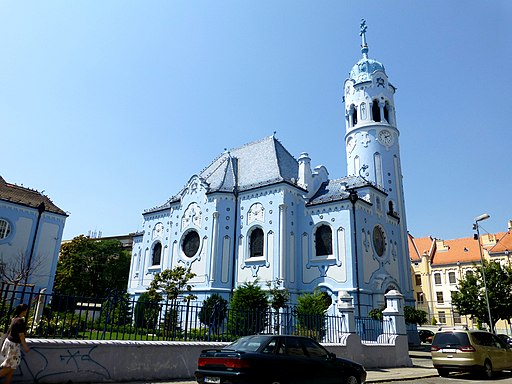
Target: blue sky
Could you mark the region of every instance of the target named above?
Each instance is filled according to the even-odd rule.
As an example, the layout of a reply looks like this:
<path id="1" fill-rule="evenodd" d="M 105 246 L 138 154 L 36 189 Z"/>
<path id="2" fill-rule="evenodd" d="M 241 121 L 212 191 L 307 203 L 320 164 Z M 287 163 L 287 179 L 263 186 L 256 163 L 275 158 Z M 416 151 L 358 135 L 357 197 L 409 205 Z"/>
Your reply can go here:
<path id="1" fill-rule="evenodd" d="M 0 132 L 1 176 L 9 182 L 43 191 L 61 208 L 70 213 L 63 236 L 68 239 L 93 229 L 107 237 L 141 230 L 143 210 L 162 204 L 180 190 L 192 175 L 199 172 L 223 151 L 274 134 L 296 158 L 303 151 L 309 152 L 313 165 L 325 164 L 332 179 L 346 176 L 344 129 L 343 81 L 360 56 L 359 19 L 367 19 L 369 56 L 383 63 L 391 82 L 397 87 L 396 103 L 409 233 L 417 237 L 430 235 L 446 239 L 471 236 L 473 218 L 486 211 L 492 218 L 481 223 L 483 232 L 505 231 L 512 214 L 508 199 L 512 184 L 510 161 L 512 35 L 509 25 L 512 14 L 512 2 L 507 0 L 479 1 L 426 1 L 303 1 L 299 0 L 211 1 L 4 1 L 0 2 Z"/>

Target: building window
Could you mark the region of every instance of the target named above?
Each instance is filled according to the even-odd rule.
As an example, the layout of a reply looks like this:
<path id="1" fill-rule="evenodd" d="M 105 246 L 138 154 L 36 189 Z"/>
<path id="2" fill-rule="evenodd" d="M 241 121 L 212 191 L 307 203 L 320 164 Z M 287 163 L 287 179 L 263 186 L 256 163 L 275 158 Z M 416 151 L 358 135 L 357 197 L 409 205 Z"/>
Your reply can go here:
<path id="1" fill-rule="evenodd" d="M 372 117 L 374 122 L 379 122 L 381 121 L 380 108 L 379 103 L 377 99 L 374 99 L 372 105 Z"/>
<path id="2" fill-rule="evenodd" d="M 375 226 L 373 230 L 373 244 L 375 251 L 376 252 L 378 256 L 382 256 L 385 250 L 385 235 L 383 229 L 379 226 Z"/>
<path id="3" fill-rule="evenodd" d="M 315 244 L 316 256 L 323 256 L 332 255 L 332 231 L 329 225 L 322 225 L 316 230 L 315 237 Z"/>
<path id="4" fill-rule="evenodd" d="M 456 279 L 455 272 L 449 272 L 448 276 L 449 278 L 449 283 L 452 284 L 456 284 Z"/>
<path id="5" fill-rule="evenodd" d="M 434 281 L 436 285 L 441 285 L 441 274 L 439 273 L 435 273 L 434 276 Z"/>
<path id="6" fill-rule="evenodd" d="M 192 230 L 191 229 L 185 236 L 183 240 L 182 247 L 182 249 L 184 253 L 187 257 L 191 257 L 195 256 L 199 249 L 200 243 L 200 239 L 199 235 L 196 231 Z"/>
<path id="7" fill-rule="evenodd" d="M 4 219 L 0 219 L 0 240 L 8 237 L 11 232 L 11 228 L 9 222 Z"/>
<path id="8" fill-rule="evenodd" d="M 424 304 L 424 296 L 422 292 L 417 292 L 416 297 L 418 305 L 419 304 Z"/>
<path id="9" fill-rule="evenodd" d="M 443 304 L 444 302 L 443 292 L 436 292 L 437 303 L 439 304 Z"/>
<path id="10" fill-rule="evenodd" d="M 158 265 L 160 265 L 161 260 L 162 246 L 160 242 L 158 242 L 154 245 L 153 249 L 152 260 L 152 264 L 153 266 Z"/>
<path id="11" fill-rule="evenodd" d="M 422 282 L 421 275 L 419 274 L 415 274 L 415 282 L 417 286 L 421 286 Z"/>
<path id="12" fill-rule="evenodd" d="M 263 256 L 264 240 L 264 234 L 262 229 L 260 228 L 256 228 L 251 232 L 250 239 L 250 257 L 258 257 Z"/>
<path id="13" fill-rule="evenodd" d="M 473 270 L 466 270 L 465 274 L 467 279 L 468 276 L 469 277 L 473 276 Z"/>
<path id="14" fill-rule="evenodd" d="M 438 313 L 439 321 L 440 323 L 445 324 L 446 324 L 446 315 L 445 311 L 439 311 Z"/>
<path id="15" fill-rule="evenodd" d="M 460 324 L 461 322 L 461 318 L 460 314 L 456 311 L 453 311 L 453 320 L 454 324 Z"/>

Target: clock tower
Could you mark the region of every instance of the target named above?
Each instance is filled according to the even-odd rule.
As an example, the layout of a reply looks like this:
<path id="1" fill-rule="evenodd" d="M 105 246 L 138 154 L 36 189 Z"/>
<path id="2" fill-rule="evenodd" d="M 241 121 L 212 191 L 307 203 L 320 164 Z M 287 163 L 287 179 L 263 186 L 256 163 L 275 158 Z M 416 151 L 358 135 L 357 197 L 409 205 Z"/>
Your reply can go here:
<path id="1" fill-rule="evenodd" d="M 345 138 L 348 176 L 361 177 L 387 194 L 383 207 L 387 217 L 380 219 L 384 228 L 391 222 L 398 223 L 399 231 L 397 245 L 398 262 L 402 265 L 409 265 L 407 230 L 399 148 L 399 130 L 397 129 L 394 96 L 396 88 L 390 83 L 383 64 L 373 59 L 369 58 L 366 37 L 367 26 L 365 20 L 362 20 L 360 34 L 362 41 L 361 47 L 362 57 L 353 67 L 350 72 L 349 77 L 344 84 L 344 96 L 346 123 L 346 129 Z M 402 276 L 403 290 L 412 289 L 411 284 Z M 410 275 L 410 272 L 401 274 Z"/>

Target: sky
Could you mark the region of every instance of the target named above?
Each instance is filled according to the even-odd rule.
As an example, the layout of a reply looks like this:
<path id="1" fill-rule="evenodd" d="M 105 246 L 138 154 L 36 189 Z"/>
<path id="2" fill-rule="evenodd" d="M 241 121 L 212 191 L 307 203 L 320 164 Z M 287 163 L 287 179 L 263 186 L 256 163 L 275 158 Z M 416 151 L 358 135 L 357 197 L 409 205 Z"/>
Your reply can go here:
<path id="1" fill-rule="evenodd" d="M 331 179 L 346 177 L 345 128 L 343 84 L 352 66 L 361 58 L 359 28 L 361 18 L 366 19 L 369 56 L 383 63 L 391 83 L 397 88 L 395 103 L 400 142 L 408 231 L 415 237 L 433 236 L 444 239 L 471 237 L 474 217 L 486 212 L 492 217 L 481 223 L 481 233 L 505 232 L 512 213 L 508 196 L 512 188 L 510 167 L 512 58 L 511 0 L 420 1 L 258 0 L 208 1 L 176 0 L 148 1 L 112 0 L 38 1 L 0 0 L 0 176 L 9 182 L 41 191 L 68 214 L 63 239 L 100 230 L 105 237 L 141 231 L 143 210 L 162 205 L 222 152 L 274 134 L 294 157 L 308 151 L 314 165 L 326 165 Z"/>

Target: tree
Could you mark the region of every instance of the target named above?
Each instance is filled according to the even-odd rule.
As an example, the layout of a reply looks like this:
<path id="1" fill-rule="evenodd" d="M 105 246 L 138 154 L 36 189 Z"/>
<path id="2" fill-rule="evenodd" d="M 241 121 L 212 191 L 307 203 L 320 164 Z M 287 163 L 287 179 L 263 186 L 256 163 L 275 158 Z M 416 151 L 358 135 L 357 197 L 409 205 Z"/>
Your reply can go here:
<path id="1" fill-rule="evenodd" d="M 426 324 L 428 320 L 428 316 L 426 311 L 419 310 L 411 306 L 404 306 L 404 319 L 406 324 L 412 324 L 421 325 Z M 384 308 L 375 308 L 370 310 L 368 314 L 370 318 L 378 320 L 383 320 L 383 312 Z"/>
<path id="2" fill-rule="evenodd" d="M 193 286 L 189 284 L 189 281 L 194 278 L 196 274 L 182 266 L 177 266 L 172 269 L 166 269 L 156 274 L 153 279 L 147 292 L 151 301 L 159 303 L 163 300 L 164 296 L 166 301 L 165 306 L 165 313 L 163 319 L 162 331 L 164 332 L 164 336 L 172 336 L 174 338 L 181 329 L 179 318 L 180 311 L 178 311 L 177 302 L 180 295 L 187 293 L 182 300 L 187 303 L 187 309 L 185 323 L 186 327 L 188 324 L 188 308 L 190 301 L 197 297 L 191 293 Z"/>
<path id="3" fill-rule="evenodd" d="M 298 298 L 297 313 L 299 324 L 299 329 L 300 333 L 313 338 L 320 342 L 323 338 L 326 331 L 326 326 L 325 321 L 326 317 L 326 313 L 332 302 L 331 298 L 328 294 L 317 289 L 312 293 L 307 293 L 302 295 Z"/>
<path id="4" fill-rule="evenodd" d="M 268 292 L 270 304 L 274 311 L 273 329 L 275 334 L 279 334 L 281 324 L 280 317 L 280 309 L 284 307 L 288 301 L 290 296 L 288 289 L 282 287 L 283 281 L 277 278 L 273 281 L 267 281 Z"/>
<path id="5" fill-rule="evenodd" d="M 19 252 L 18 256 L 13 258 L 8 262 L 4 261 L 2 255 L 0 263 L 0 280 L 5 283 L 13 285 L 16 287 L 19 286 L 24 285 L 26 281 L 29 281 L 31 276 L 37 276 L 37 272 L 43 267 L 43 258 L 39 255 L 34 255 L 33 259 L 29 261 L 29 257 L 23 252 Z"/>
<path id="6" fill-rule="evenodd" d="M 227 315 L 228 307 L 228 301 L 218 294 L 214 293 L 205 300 L 198 314 L 198 317 L 201 323 L 208 326 L 209 330 L 217 333 L 219 328 L 222 324 Z"/>
<path id="7" fill-rule="evenodd" d="M 269 303 L 267 293 L 258 284 L 257 280 L 254 282 L 248 282 L 243 284 L 235 289 L 230 304 L 231 311 L 228 321 L 228 328 L 231 334 L 241 336 L 259 333 L 263 331 L 266 325 L 266 314 Z"/>
<path id="8" fill-rule="evenodd" d="M 122 290 L 126 288 L 128 281 L 131 255 L 128 251 L 123 249 L 120 240 L 103 240 L 91 239 L 82 235 L 62 245 L 55 278 L 54 291 L 59 294 L 89 296 L 105 296 L 109 290 L 116 289 Z"/>
<path id="9" fill-rule="evenodd" d="M 512 316 L 512 268 L 509 266 L 503 266 L 496 262 L 489 262 L 484 260 L 483 265 L 486 281 L 488 300 L 493 323 L 493 327 L 499 319 L 508 321 Z M 469 315 L 479 323 L 477 324 L 488 323 L 488 309 L 485 294 L 486 291 L 484 286 L 481 266 L 474 264 L 475 269 L 474 272 L 459 280 L 458 289 L 452 296 L 452 303 L 461 315 Z"/>

